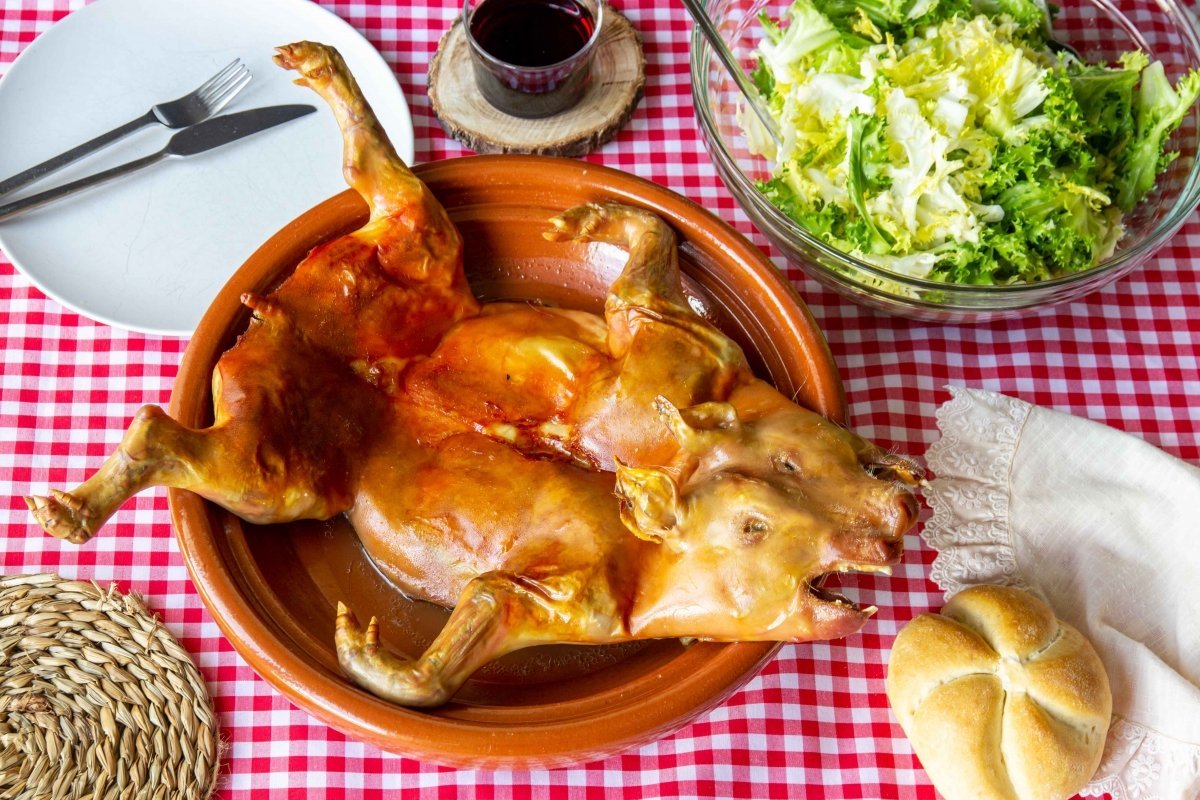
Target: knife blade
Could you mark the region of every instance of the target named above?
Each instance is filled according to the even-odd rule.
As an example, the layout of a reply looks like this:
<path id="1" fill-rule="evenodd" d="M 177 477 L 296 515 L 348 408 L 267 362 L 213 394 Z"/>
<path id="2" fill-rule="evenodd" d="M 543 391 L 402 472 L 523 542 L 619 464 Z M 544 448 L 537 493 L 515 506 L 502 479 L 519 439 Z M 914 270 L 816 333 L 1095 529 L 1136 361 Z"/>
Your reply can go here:
<path id="1" fill-rule="evenodd" d="M 149 155 L 31 196 L 0 205 L 0 221 L 77 192 L 108 181 L 167 159 L 194 156 L 217 148 L 315 112 L 317 107 L 306 104 L 293 104 L 259 108 L 218 116 L 184 129 L 173 135 L 163 149 Z"/>
<path id="2" fill-rule="evenodd" d="M 218 116 L 184 129 L 172 136 L 163 152 L 169 155 L 185 157 L 202 153 L 317 111 L 314 106 L 305 104 L 266 107 Z"/>

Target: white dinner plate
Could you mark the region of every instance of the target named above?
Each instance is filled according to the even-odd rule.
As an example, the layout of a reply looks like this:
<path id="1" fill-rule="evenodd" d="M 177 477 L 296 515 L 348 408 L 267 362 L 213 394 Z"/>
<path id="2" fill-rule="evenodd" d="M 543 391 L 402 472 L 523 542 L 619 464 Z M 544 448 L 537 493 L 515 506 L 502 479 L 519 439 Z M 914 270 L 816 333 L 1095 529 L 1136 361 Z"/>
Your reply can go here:
<path id="1" fill-rule="evenodd" d="M 342 139 L 331 111 L 313 91 L 292 84 L 293 73 L 272 64 L 273 47 L 304 39 L 332 44 L 341 52 L 402 158 L 412 163 L 413 133 L 408 106 L 391 68 L 365 38 L 339 17 L 305 0 L 96 0 L 53 25 L 20 55 L 0 81 L 0 178 L 6 177 L 145 113 L 151 105 L 189 92 L 236 57 L 249 67 L 254 79 L 225 110 L 233 111 L 284 103 L 311 103 L 319 112 L 199 156 L 168 161 L 0 223 L 0 248 L 36 286 L 60 303 L 98 321 L 133 330 L 172 336 L 190 336 L 215 294 L 247 256 L 281 227 L 312 206 L 347 187 L 341 175 Z M 4 198 L 8 201 L 160 149 L 174 132 L 157 124 Z"/>

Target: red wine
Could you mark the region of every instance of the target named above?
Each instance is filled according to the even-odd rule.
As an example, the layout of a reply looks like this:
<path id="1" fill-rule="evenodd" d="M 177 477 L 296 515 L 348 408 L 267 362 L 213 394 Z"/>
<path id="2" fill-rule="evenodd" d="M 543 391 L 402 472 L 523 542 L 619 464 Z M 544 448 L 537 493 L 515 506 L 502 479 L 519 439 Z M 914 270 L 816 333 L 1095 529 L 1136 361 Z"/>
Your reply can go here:
<path id="1" fill-rule="evenodd" d="M 564 61 L 579 52 L 590 39 L 595 29 L 595 21 L 589 9 L 575 0 L 483 0 L 472 13 L 470 23 L 471 34 L 483 49 L 498 60 L 521 67 L 545 67 Z"/>

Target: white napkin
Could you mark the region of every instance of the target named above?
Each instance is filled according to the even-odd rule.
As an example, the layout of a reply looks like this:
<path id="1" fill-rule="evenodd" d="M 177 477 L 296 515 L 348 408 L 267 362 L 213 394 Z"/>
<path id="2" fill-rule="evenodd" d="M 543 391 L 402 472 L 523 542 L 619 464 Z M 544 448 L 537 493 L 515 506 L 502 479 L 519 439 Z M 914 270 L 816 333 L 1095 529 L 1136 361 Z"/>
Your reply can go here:
<path id="1" fill-rule="evenodd" d="M 927 464 L 936 477 L 925 494 L 933 512 L 921 535 L 938 553 L 930 576 L 948 597 L 968 585 L 989 583 L 1019 585 L 1041 594 L 1058 614 L 1092 641 L 1107 669 L 1113 689 L 1114 717 L 1102 763 L 1083 795 L 1111 794 L 1114 800 L 1197 800 L 1200 796 L 1200 469 L 1174 458 L 1139 439 L 1100 424 L 987 391 L 950 387 L 952 398 L 937 411 L 942 438 L 928 449 Z"/>

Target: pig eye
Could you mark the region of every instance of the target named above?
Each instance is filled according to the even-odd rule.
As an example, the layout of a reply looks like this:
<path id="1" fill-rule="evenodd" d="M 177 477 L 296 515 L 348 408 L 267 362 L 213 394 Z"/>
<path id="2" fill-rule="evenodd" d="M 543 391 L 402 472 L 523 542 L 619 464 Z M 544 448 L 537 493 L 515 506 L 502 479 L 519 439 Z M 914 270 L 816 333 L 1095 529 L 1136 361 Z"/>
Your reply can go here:
<path id="1" fill-rule="evenodd" d="M 798 465 L 786 454 L 781 453 L 775 455 L 772 459 L 773 466 L 778 472 L 785 473 L 795 473 L 799 471 Z"/>
<path id="2" fill-rule="evenodd" d="M 760 517 L 748 517 L 742 521 L 739 536 L 739 541 L 744 545 L 753 545 L 765 539 L 770 529 L 768 522 Z"/>

